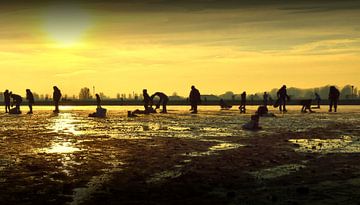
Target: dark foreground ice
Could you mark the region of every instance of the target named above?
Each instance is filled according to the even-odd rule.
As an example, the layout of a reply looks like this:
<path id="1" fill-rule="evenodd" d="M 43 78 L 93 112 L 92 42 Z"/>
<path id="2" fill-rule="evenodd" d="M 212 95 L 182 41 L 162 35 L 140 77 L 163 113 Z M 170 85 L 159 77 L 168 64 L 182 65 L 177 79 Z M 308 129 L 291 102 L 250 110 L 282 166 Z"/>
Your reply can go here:
<path id="1" fill-rule="evenodd" d="M 0 204 L 98 204 L 102 202 L 110 204 L 207 204 L 264 204 L 268 203 L 287 204 L 338 204 L 358 204 L 360 193 L 356 192 L 360 187 L 360 106 L 344 106 L 339 109 L 339 113 L 326 113 L 324 108 L 316 113 L 310 114 L 302 114 L 299 107 L 291 107 L 289 113 L 283 114 L 273 111 L 279 117 L 275 118 L 261 118 L 260 123 L 263 129 L 255 132 L 241 130 L 241 126 L 247 122 L 256 107 L 250 107 L 249 114 L 240 115 L 238 110 L 221 111 L 216 107 L 201 107 L 198 115 L 189 114 L 188 107 L 169 107 L 169 114 L 158 114 L 127 118 L 126 111 L 137 107 L 114 107 L 108 106 L 109 116 L 104 119 L 88 118 L 87 115 L 93 111 L 94 107 L 63 107 L 61 113 L 57 115 L 51 113 L 51 107 L 35 107 L 34 115 L 14 115 L 0 114 Z"/>

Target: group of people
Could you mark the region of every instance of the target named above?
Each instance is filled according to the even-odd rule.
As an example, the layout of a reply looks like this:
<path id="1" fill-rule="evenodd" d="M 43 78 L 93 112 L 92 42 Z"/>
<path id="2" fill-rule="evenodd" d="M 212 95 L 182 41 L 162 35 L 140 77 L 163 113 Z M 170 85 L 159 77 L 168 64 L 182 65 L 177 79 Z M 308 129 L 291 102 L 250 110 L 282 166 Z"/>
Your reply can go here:
<path id="1" fill-rule="evenodd" d="M 4 95 L 4 99 L 5 109 L 6 113 L 13 114 L 21 114 L 21 110 L 20 108 L 23 101 L 23 99 L 21 95 L 15 94 L 8 90 L 5 90 Z M 59 102 L 61 98 L 62 95 L 60 90 L 58 87 L 54 86 L 53 99 L 55 107 L 54 113 L 58 113 L 59 111 Z M 35 103 L 34 95 L 30 89 L 26 89 L 26 99 L 28 102 L 29 110 L 26 114 L 33 114 L 33 106 Z"/>
<path id="2" fill-rule="evenodd" d="M 143 93 L 144 111 L 138 110 L 128 113 L 132 115 L 156 113 L 156 111 L 162 104 L 162 109 L 160 113 L 167 113 L 167 105 L 169 101 L 169 97 L 163 92 L 156 92 L 150 96 L 148 93 L 147 89 L 143 89 Z M 20 107 L 23 100 L 21 96 L 13 93 L 8 90 L 4 92 L 5 109 L 6 113 L 15 114 L 20 114 L 21 112 Z M 287 88 L 284 84 L 277 92 L 277 100 L 274 104 L 275 108 L 279 107 L 280 112 L 287 112 L 286 106 L 288 101 L 290 101 L 290 97 L 287 93 Z M 195 115 L 198 111 L 198 105 L 201 104 L 201 95 L 199 91 L 195 86 L 191 86 L 191 90 L 188 98 L 191 106 L 190 112 Z M 340 91 L 335 86 L 331 86 L 329 93 L 329 112 L 337 112 L 337 108 L 340 95 Z M 55 108 L 53 112 L 55 113 L 59 113 L 59 105 L 62 95 L 60 90 L 57 86 L 53 86 L 53 100 Z M 33 114 L 33 104 L 35 104 L 34 95 L 30 89 L 26 89 L 26 99 L 28 102 L 29 110 L 28 114 Z M 312 99 L 308 99 L 306 100 L 301 100 L 300 103 L 303 106 L 301 110 L 303 112 L 312 111 L 311 107 Z M 246 92 L 241 93 L 241 100 L 239 108 L 240 113 L 246 113 Z M 263 96 L 263 107 L 267 108 L 270 97 L 266 91 Z M 101 101 L 100 96 L 96 93 L 97 109 L 98 111 L 105 112 L 101 108 Z M 220 100 L 220 105 L 222 109 L 230 109 L 232 106 L 225 103 L 223 99 Z M 315 99 L 317 103 L 317 108 L 320 108 L 321 99 L 319 94 L 315 92 Z M 153 108 L 155 96 L 159 98 L 159 99 L 155 105 L 155 109 Z"/>
<path id="3" fill-rule="evenodd" d="M 290 100 L 290 96 L 287 93 L 287 89 L 286 85 L 284 85 L 278 90 L 277 95 L 277 99 L 274 103 L 273 105 L 275 108 L 279 108 L 279 111 L 285 113 L 287 112 L 286 106 Z M 330 86 L 329 97 L 329 112 L 333 112 L 331 111 L 337 112 L 337 108 L 340 95 L 340 91 L 334 86 Z M 300 101 L 300 105 L 302 105 L 302 107 L 301 112 L 306 113 L 307 111 L 314 112 L 312 109 L 320 109 L 321 99 L 320 95 L 319 94 L 315 92 L 315 101 L 317 106 L 315 107 L 311 107 L 313 99 L 305 99 Z M 241 95 L 240 105 L 239 107 L 240 113 L 246 113 L 246 108 L 247 96 L 245 90 Z M 267 92 L 264 92 L 263 97 L 263 105 L 261 106 L 267 107 L 272 100 L 270 96 Z M 223 99 L 220 99 L 219 106 L 220 104 L 221 109 L 229 109 L 233 106 L 227 104 Z"/>

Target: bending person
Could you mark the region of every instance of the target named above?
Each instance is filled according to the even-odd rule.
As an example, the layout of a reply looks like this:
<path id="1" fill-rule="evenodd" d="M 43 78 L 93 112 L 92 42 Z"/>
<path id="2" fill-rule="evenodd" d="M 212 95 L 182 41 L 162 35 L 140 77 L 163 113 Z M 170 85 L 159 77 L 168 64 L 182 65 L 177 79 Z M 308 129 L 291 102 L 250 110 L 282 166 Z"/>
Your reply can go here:
<path id="1" fill-rule="evenodd" d="M 169 100 L 168 96 L 165 94 L 161 92 L 157 92 L 155 93 L 150 97 L 152 102 L 153 102 L 154 97 L 157 96 L 160 98 L 157 104 L 156 103 L 156 107 L 155 109 L 161 108 L 160 107 L 161 103 L 163 107 L 163 108 L 161 112 L 159 113 L 167 113 L 167 107 L 166 107 Z"/>
<path id="2" fill-rule="evenodd" d="M 22 102 L 22 97 L 19 95 L 15 94 L 11 94 L 11 98 L 13 99 L 12 105 L 13 107 L 15 104 L 15 109 L 10 110 L 9 113 L 12 114 L 19 114 L 21 113 L 20 106 Z"/>

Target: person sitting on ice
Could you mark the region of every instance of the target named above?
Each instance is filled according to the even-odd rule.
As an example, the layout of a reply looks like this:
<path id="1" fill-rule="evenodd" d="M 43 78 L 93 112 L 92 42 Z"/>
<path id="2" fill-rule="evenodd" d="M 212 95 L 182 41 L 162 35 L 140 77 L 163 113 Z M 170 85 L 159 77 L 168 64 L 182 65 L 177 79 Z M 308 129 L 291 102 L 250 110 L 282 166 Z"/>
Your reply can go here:
<path id="1" fill-rule="evenodd" d="M 156 113 L 156 110 L 151 106 L 149 106 L 147 110 L 141 110 L 137 109 L 133 111 L 128 111 L 128 117 L 137 117 L 137 114 L 145 114 Z"/>
<path id="2" fill-rule="evenodd" d="M 272 113 L 269 113 L 268 110 L 267 106 L 266 106 L 262 105 L 264 106 L 259 106 L 257 112 L 256 110 L 256 114 L 260 116 L 261 117 L 276 117 L 276 115 Z"/>
<path id="3" fill-rule="evenodd" d="M 302 106 L 301 112 L 303 113 L 307 113 L 307 111 L 308 109 L 310 113 L 314 113 L 314 111 L 312 111 L 311 107 L 312 101 L 311 99 L 307 99 L 305 100 L 301 100 L 300 103 Z"/>
<path id="4" fill-rule="evenodd" d="M 157 92 L 152 95 L 151 95 L 150 99 L 151 97 L 151 101 L 152 103 L 154 99 L 157 95 L 160 98 L 157 104 L 156 103 L 156 108 L 154 109 L 159 109 L 161 104 L 162 104 L 163 109 L 162 110 L 160 113 L 167 113 L 167 107 L 166 107 L 169 100 L 168 96 L 165 94 L 161 92 Z"/>
<path id="5" fill-rule="evenodd" d="M 219 104 L 222 110 L 228 110 L 232 108 L 232 106 L 227 104 L 223 99 L 220 99 L 220 100 Z"/>
<path id="6" fill-rule="evenodd" d="M 88 115 L 90 116 L 88 117 L 92 117 L 105 118 L 106 116 L 107 109 L 106 111 L 106 109 L 101 107 L 101 100 L 99 94 L 96 94 L 96 98 L 97 104 L 96 112 Z"/>
<path id="7" fill-rule="evenodd" d="M 12 109 L 8 112 L 11 114 L 21 114 L 20 106 L 22 102 L 23 101 L 21 96 L 16 94 L 11 94 L 11 96 L 10 96 L 13 100 L 11 107 L 13 107 L 15 104 L 15 108 Z"/>
<path id="8" fill-rule="evenodd" d="M 252 115 L 251 118 L 250 122 L 247 123 L 242 126 L 243 129 L 246 130 L 258 130 L 262 128 L 259 126 L 259 122 L 260 116 L 257 114 L 254 115 Z"/>

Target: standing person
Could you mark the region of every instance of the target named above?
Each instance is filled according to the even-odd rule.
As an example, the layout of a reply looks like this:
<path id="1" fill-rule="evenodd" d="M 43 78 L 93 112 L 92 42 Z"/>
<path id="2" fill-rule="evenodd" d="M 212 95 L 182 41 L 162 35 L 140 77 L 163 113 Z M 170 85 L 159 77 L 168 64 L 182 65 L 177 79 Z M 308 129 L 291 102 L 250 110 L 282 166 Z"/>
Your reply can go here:
<path id="1" fill-rule="evenodd" d="M 264 92 L 263 99 L 264 106 L 267 107 L 269 99 L 269 96 L 267 92 Z"/>
<path id="2" fill-rule="evenodd" d="M 22 102 L 22 97 L 19 95 L 15 94 L 11 94 L 10 98 L 11 97 L 13 99 L 12 106 L 15 104 L 15 110 L 13 111 L 14 110 L 9 111 L 9 113 L 14 114 L 21 114 L 20 106 Z"/>
<path id="3" fill-rule="evenodd" d="M 196 114 L 197 112 L 198 103 L 199 105 L 201 102 L 201 95 L 198 89 L 196 89 L 194 85 L 193 87 L 192 85 L 190 95 L 189 94 L 189 99 L 190 101 L 192 114 Z"/>
<path id="4" fill-rule="evenodd" d="M 337 107 L 340 95 L 340 93 L 338 89 L 334 86 L 331 86 L 329 92 L 329 104 L 330 102 L 329 107 L 330 107 L 329 112 L 332 112 L 332 108 L 334 107 L 334 112 L 337 112 Z"/>
<path id="5" fill-rule="evenodd" d="M 53 99 L 55 107 L 55 110 L 52 112 L 56 113 L 59 113 L 59 102 L 61 98 L 62 95 L 60 89 L 56 86 L 54 86 L 53 89 Z"/>
<path id="6" fill-rule="evenodd" d="M 279 102 L 279 110 L 283 112 L 287 112 L 286 105 L 287 101 L 291 100 L 290 99 L 290 98 L 287 94 L 287 90 L 286 85 L 284 85 L 278 90 L 277 95 Z"/>
<path id="7" fill-rule="evenodd" d="M 190 102 L 191 106 L 191 110 L 190 108 L 192 114 L 196 114 L 197 112 L 197 107 L 201 102 L 201 97 L 200 92 L 199 90 L 194 87 L 196 86 L 191 86 L 191 89 L 189 97 Z"/>
<path id="8" fill-rule="evenodd" d="M 321 98 L 319 94 L 317 93 L 315 93 L 315 100 L 317 103 L 317 108 L 320 108 Z"/>
<path id="9" fill-rule="evenodd" d="M 96 96 L 97 108 L 101 108 L 101 99 L 99 95 L 100 94 L 96 94 Z"/>
<path id="10" fill-rule="evenodd" d="M 152 101 L 152 100 L 149 95 L 147 91 L 147 89 L 143 89 L 143 99 L 145 111 L 146 114 L 149 114 L 151 109 L 150 108 L 150 104 Z"/>
<path id="11" fill-rule="evenodd" d="M 241 103 L 239 109 L 240 109 L 240 113 L 246 113 L 246 92 L 244 91 L 241 95 Z"/>
<path id="12" fill-rule="evenodd" d="M 5 90 L 4 95 L 4 101 L 6 113 L 8 113 L 10 111 L 10 107 L 11 101 L 10 97 L 12 93 L 10 92 L 8 91 L 10 90 Z"/>
<path id="13" fill-rule="evenodd" d="M 28 100 L 29 112 L 26 114 L 33 114 L 33 110 L 32 107 L 34 103 L 34 98 L 33 94 L 30 89 L 26 89 L 26 99 Z"/>
<path id="14" fill-rule="evenodd" d="M 157 104 L 155 109 L 156 109 L 160 108 L 160 104 L 162 104 L 163 109 L 162 110 L 160 113 L 167 113 L 167 107 L 166 107 L 169 100 L 169 99 L 167 95 L 161 92 L 157 92 L 153 94 L 150 98 L 151 98 L 151 103 L 156 95 L 157 96 L 160 98 Z"/>

